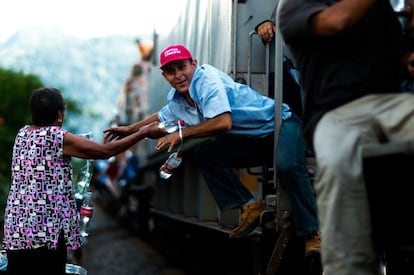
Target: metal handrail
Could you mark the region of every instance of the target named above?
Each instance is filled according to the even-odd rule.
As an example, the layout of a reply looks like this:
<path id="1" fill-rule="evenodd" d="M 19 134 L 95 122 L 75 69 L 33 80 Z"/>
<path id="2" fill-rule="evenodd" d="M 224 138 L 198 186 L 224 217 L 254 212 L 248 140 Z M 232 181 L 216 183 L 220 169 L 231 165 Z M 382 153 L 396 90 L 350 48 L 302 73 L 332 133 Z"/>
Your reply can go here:
<path id="1" fill-rule="evenodd" d="M 248 85 L 251 85 L 251 78 L 252 72 L 251 74 L 252 62 L 253 48 L 252 44 L 253 38 L 254 35 L 258 35 L 256 31 L 251 31 L 248 36 L 248 44 L 247 65 L 247 79 L 246 81 Z M 265 80 L 269 80 L 269 75 L 270 51 L 269 46 L 270 45 L 266 44 L 265 65 Z M 264 92 L 265 90 L 267 94 L 268 92 L 268 81 L 264 81 Z"/>
<path id="2" fill-rule="evenodd" d="M 275 44 L 275 71 L 274 88 L 275 110 L 275 116 L 274 145 L 274 156 L 278 155 L 277 154 L 277 147 L 279 139 L 279 135 L 282 122 L 282 112 L 283 90 L 283 58 L 282 43 L 283 39 L 278 28 L 276 28 L 275 37 L 274 36 Z M 274 163 L 274 175 L 276 179 L 276 160 Z M 277 21 L 275 25 L 277 26 Z"/>

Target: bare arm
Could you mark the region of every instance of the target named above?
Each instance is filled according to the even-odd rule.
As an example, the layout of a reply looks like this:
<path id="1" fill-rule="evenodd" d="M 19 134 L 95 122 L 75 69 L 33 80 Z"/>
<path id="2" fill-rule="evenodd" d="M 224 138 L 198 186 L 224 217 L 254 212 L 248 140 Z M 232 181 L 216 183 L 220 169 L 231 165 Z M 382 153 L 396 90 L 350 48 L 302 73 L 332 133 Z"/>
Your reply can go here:
<path id="1" fill-rule="evenodd" d="M 311 26 L 312 32 L 316 35 L 333 35 L 339 32 L 341 32 L 353 26 L 361 20 L 376 0 L 342 0 L 329 7 L 318 13 L 312 18 L 311 22 Z"/>
<path id="2" fill-rule="evenodd" d="M 206 120 L 199 124 L 185 128 L 182 133 L 183 135 L 183 139 L 193 138 L 197 138 L 206 137 L 225 132 L 231 129 L 232 125 L 231 114 L 227 112 L 219 115 L 213 118 Z M 169 144 L 168 152 L 171 152 L 174 146 L 180 143 L 180 138 L 177 132 L 161 138 L 158 141 L 155 148 L 158 150 Z"/>
<path id="3" fill-rule="evenodd" d="M 158 113 L 155 113 L 142 120 L 130 125 L 124 126 L 111 127 L 104 130 L 105 138 L 106 141 L 110 141 L 127 136 L 137 131 L 142 127 L 145 125 L 147 125 L 160 120 L 158 118 Z"/>
<path id="4" fill-rule="evenodd" d="M 70 133 L 66 133 L 64 140 L 63 151 L 64 155 L 87 159 L 106 159 L 110 157 L 118 154 L 128 149 L 137 142 L 147 137 L 152 138 L 157 138 L 161 137 L 165 135 L 165 131 L 151 124 L 147 126 L 143 127 L 131 134 L 123 138 L 110 142 L 102 144 L 97 143 L 93 141 L 74 135 Z"/>

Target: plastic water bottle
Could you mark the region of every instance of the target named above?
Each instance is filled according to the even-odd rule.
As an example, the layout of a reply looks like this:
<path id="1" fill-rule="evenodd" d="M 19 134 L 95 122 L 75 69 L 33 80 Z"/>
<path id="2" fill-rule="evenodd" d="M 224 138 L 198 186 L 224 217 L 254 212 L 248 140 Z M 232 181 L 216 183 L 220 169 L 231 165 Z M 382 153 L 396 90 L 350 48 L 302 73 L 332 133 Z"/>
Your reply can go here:
<path id="1" fill-rule="evenodd" d="M 87 275 L 87 270 L 81 266 L 73 264 L 67 263 L 65 268 L 66 270 L 66 274 L 72 274 L 83 275 Z"/>
<path id="2" fill-rule="evenodd" d="M 177 121 L 168 121 L 160 122 L 158 125 L 159 128 L 164 129 L 169 133 L 171 133 L 176 132 L 179 128 L 179 126 L 184 126 L 184 120 L 181 120 L 181 119 Z"/>
<path id="3" fill-rule="evenodd" d="M 160 177 L 163 179 L 168 179 L 172 176 L 175 169 L 181 164 L 182 160 L 182 151 L 179 150 L 179 151 L 172 153 L 161 167 L 159 171 L 160 173 Z"/>
<path id="4" fill-rule="evenodd" d="M 0 271 L 6 271 L 7 269 L 8 261 L 7 257 L 6 250 L 1 250 L 0 253 Z"/>
<path id="5" fill-rule="evenodd" d="M 88 190 L 89 186 L 92 176 L 91 166 L 92 160 L 88 159 L 87 161 L 86 159 L 86 164 L 80 169 L 75 186 L 75 197 L 77 201 L 78 201 L 82 200 L 86 191 Z M 86 133 L 78 134 L 80 137 L 91 140 L 93 136 L 92 132 L 88 132 Z"/>
<path id="6" fill-rule="evenodd" d="M 92 192 L 86 192 L 84 196 L 83 202 L 80 209 L 80 233 L 82 237 L 85 237 L 89 235 L 89 226 L 91 218 L 93 214 L 93 210 L 92 197 Z"/>
<path id="7" fill-rule="evenodd" d="M 76 184 L 75 193 L 75 198 L 79 200 L 83 200 L 84 195 L 89 187 L 90 182 L 92 177 L 90 160 L 87 160 L 86 163 L 81 169 L 78 176 Z"/>
<path id="8" fill-rule="evenodd" d="M 92 132 L 88 132 L 79 134 L 77 135 L 83 138 L 89 139 L 91 140 L 93 136 Z"/>

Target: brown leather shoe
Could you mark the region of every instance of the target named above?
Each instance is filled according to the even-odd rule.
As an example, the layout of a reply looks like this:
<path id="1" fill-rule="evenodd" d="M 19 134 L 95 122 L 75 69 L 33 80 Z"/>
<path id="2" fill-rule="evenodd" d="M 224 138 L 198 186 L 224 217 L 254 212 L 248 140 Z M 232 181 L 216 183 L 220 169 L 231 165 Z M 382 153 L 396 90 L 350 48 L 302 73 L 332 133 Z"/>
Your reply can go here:
<path id="1" fill-rule="evenodd" d="M 318 230 L 314 232 L 313 232 L 310 237 L 306 240 L 305 257 L 306 274 L 313 275 L 324 275 L 321 259 L 321 234 L 319 230 Z"/>
<path id="2" fill-rule="evenodd" d="M 307 254 L 315 252 L 320 252 L 321 246 L 321 234 L 319 230 L 316 230 L 306 241 L 306 247 L 305 254 Z"/>
<path id="3" fill-rule="evenodd" d="M 237 239 L 245 237 L 249 234 L 259 225 L 261 213 L 265 210 L 265 206 L 263 201 L 259 200 L 258 201 L 241 207 L 241 213 L 240 222 L 238 226 L 230 232 L 229 237 L 233 239 Z"/>

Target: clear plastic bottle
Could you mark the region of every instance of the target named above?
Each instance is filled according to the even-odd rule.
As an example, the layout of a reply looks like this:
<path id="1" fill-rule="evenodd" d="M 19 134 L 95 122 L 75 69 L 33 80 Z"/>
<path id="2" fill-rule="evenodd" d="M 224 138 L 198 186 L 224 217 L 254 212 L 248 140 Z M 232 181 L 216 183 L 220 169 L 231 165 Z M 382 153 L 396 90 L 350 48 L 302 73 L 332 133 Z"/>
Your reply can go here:
<path id="1" fill-rule="evenodd" d="M 89 186 L 92 176 L 90 160 L 87 160 L 85 165 L 80 169 L 79 173 L 75 187 L 75 198 L 79 200 L 82 200 Z"/>
<path id="2" fill-rule="evenodd" d="M 75 197 L 78 201 L 83 199 L 84 193 L 88 190 L 89 186 L 92 176 L 92 161 L 94 160 L 88 159 L 87 159 L 85 164 L 80 170 L 76 180 L 75 187 Z M 91 140 L 93 136 L 92 132 L 88 132 L 86 133 L 78 134 L 80 137 Z"/>
<path id="3" fill-rule="evenodd" d="M 184 120 L 179 120 L 177 121 L 168 121 L 160 122 L 158 125 L 159 128 L 164 129 L 169 133 L 171 133 L 176 132 L 179 128 L 179 126 L 184 126 Z"/>
<path id="4" fill-rule="evenodd" d="M 91 218 L 93 214 L 93 210 L 92 197 L 92 192 L 86 192 L 84 196 L 82 204 L 80 210 L 80 233 L 82 237 L 85 237 L 89 235 L 89 227 Z"/>
<path id="5" fill-rule="evenodd" d="M 88 132 L 79 134 L 77 135 L 83 138 L 89 139 L 91 140 L 93 136 L 92 132 Z"/>
<path id="6" fill-rule="evenodd" d="M 6 250 L 0 250 L 0 271 L 6 271 L 7 270 L 8 260 Z M 4 272 L 0 272 L 2 273 Z"/>
<path id="7" fill-rule="evenodd" d="M 73 264 L 67 263 L 65 268 L 66 270 L 66 274 L 74 274 L 83 275 L 87 275 L 87 270 L 81 266 Z"/>
<path id="8" fill-rule="evenodd" d="M 161 167 L 159 171 L 160 173 L 160 177 L 163 179 L 168 179 L 172 176 L 175 169 L 181 164 L 182 160 L 182 151 L 179 150 L 179 151 L 172 153 Z"/>

